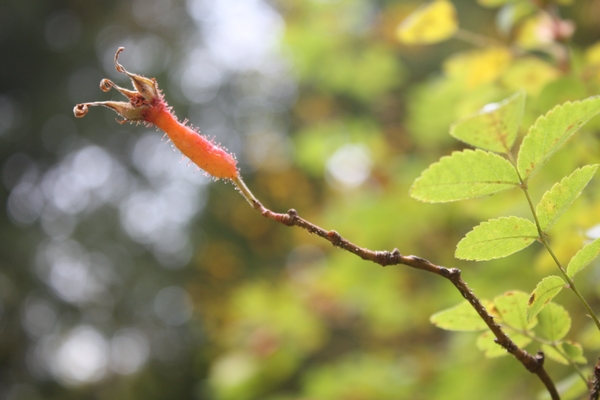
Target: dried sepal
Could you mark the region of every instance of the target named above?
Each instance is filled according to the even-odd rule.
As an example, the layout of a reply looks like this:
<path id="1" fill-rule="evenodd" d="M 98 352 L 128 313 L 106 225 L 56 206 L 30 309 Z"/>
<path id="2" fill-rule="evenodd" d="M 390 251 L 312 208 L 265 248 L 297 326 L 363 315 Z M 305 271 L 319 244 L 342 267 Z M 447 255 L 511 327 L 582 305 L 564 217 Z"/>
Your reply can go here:
<path id="1" fill-rule="evenodd" d="M 139 75 L 128 72 L 118 61 L 119 54 L 125 49 L 121 46 L 116 52 L 114 61 L 116 70 L 128 76 L 131 80 L 135 90 L 126 89 L 117 85 L 109 79 L 102 79 L 100 83 L 100 89 L 105 92 L 109 91 L 113 88 L 126 97 L 130 102 L 111 101 L 82 103 L 75 106 L 74 111 L 75 117 L 80 118 L 84 117 L 89 110 L 89 106 L 103 106 L 112 109 L 125 119 L 123 120 L 118 120 L 119 123 L 144 121 L 146 111 L 161 100 L 160 92 L 157 85 L 156 81 Z"/>
<path id="2" fill-rule="evenodd" d="M 128 76 L 132 82 L 134 90 L 123 88 L 108 79 L 103 79 L 100 83 L 100 89 L 105 92 L 115 89 L 128 99 L 128 102 L 107 101 L 83 103 L 75 106 L 74 111 L 75 116 L 80 118 L 86 115 L 90 106 L 103 106 L 113 110 L 123 117 L 118 123 L 133 122 L 143 122 L 149 125 L 153 125 L 164 131 L 172 142 L 180 151 L 205 172 L 217 179 L 240 179 L 235 157 L 220 146 L 203 136 L 187 125 L 185 121 L 181 123 L 164 100 L 154 78 L 147 78 L 128 72 L 118 61 L 119 54 L 124 50 L 120 47 L 116 52 L 114 62 L 117 71 Z"/>
<path id="3" fill-rule="evenodd" d="M 153 105 L 160 97 L 160 92 L 158 89 L 156 81 L 154 78 L 148 78 L 135 74 L 128 72 L 118 61 L 118 56 L 124 49 L 123 47 L 119 47 L 115 55 L 114 61 L 115 63 L 115 67 L 117 71 L 126 75 L 130 78 L 139 95 L 140 95 L 146 100 Z"/>
<path id="4" fill-rule="evenodd" d="M 103 106 L 111 109 L 125 119 L 121 120 L 116 120 L 120 123 L 131 122 L 139 122 L 144 120 L 144 111 L 149 106 L 137 107 L 128 102 L 107 101 L 103 102 L 94 102 L 77 104 L 73 110 L 75 118 L 82 118 L 89 112 L 89 106 Z"/>

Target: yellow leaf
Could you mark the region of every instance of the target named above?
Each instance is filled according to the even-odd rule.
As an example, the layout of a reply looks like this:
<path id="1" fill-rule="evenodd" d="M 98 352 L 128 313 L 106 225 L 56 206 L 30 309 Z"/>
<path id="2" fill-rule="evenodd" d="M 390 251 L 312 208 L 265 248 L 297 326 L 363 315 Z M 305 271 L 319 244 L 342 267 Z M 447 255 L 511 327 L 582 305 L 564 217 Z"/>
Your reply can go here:
<path id="1" fill-rule="evenodd" d="M 585 58 L 588 64 L 600 64 L 600 42 L 596 42 L 596 43 L 587 48 L 586 52 L 585 53 Z"/>
<path id="2" fill-rule="evenodd" d="M 503 74 L 501 79 L 506 88 L 511 91 L 524 89 L 528 95 L 536 96 L 547 83 L 556 79 L 560 76 L 560 71 L 542 60 L 532 57 L 525 57 L 514 62 Z"/>
<path id="3" fill-rule="evenodd" d="M 587 48 L 585 54 L 585 58 L 587 65 L 588 72 L 591 76 L 595 77 L 596 80 L 600 81 L 600 42 L 596 42 L 596 43 Z"/>
<path id="4" fill-rule="evenodd" d="M 485 7 L 493 8 L 494 7 L 499 7 L 508 3 L 509 3 L 513 2 L 510 0 L 477 0 L 477 2 L 481 5 Z"/>
<path id="5" fill-rule="evenodd" d="M 447 75 L 454 77 L 463 77 L 468 88 L 474 88 L 486 83 L 491 82 L 500 76 L 505 69 L 509 66 L 513 56 L 507 48 L 499 47 L 495 47 L 482 50 L 477 50 L 460 53 L 451 57 L 444 62 L 444 70 Z"/>
<path id="6" fill-rule="evenodd" d="M 454 35 L 458 28 L 458 21 L 455 7 L 449 0 L 435 0 L 434 1 L 421 7 L 407 17 L 398 27 L 396 31 L 397 38 L 402 42 L 406 44 L 430 44 L 440 42 L 448 39 Z"/>
<path id="7" fill-rule="evenodd" d="M 517 32 L 515 40 L 520 47 L 530 50 L 541 49 L 547 47 L 559 39 L 559 36 L 564 35 L 570 36 L 572 33 L 569 21 L 563 21 L 559 23 L 555 22 L 548 14 L 538 14 L 524 20 Z"/>

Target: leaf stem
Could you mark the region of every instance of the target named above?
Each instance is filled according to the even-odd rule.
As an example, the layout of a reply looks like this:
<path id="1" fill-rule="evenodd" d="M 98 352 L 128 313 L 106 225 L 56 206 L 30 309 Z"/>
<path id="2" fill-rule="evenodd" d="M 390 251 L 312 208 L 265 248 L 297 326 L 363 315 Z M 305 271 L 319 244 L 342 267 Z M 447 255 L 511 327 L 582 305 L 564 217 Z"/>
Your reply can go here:
<path id="1" fill-rule="evenodd" d="M 253 208 L 256 208 L 256 204 L 260 204 L 260 203 L 246 185 L 239 174 L 232 180 L 232 181 L 240 193 L 248 202 Z"/>
<path id="2" fill-rule="evenodd" d="M 572 361 L 564 351 L 555 343 L 551 343 L 550 345 L 563 357 L 566 359 L 569 365 L 587 386 L 589 385 L 588 379 L 583 372 L 576 363 Z"/>
<path id="3" fill-rule="evenodd" d="M 551 256 L 559 269 L 564 279 L 567 283 L 569 287 L 575 294 L 582 304 L 600 331 L 600 321 L 589 304 L 577 288 L 573 280 L 568 275 L 562 264 L 552 249 L 547 239 L 546 235 L 543 231 L 530 195 L 526 185 L 523 184 L 522 189 L 527 199 L 531 211 L 533 215 L 536 226 L 537 227 L 540 241 Z"/>
<path id="4" fill-rule="evenodd" d="M 570 288 L 575 294 L 579 299 L 599 330 L 600 330 L 600 321 L 594 312 L 589 304 L 582 295 L 577 288 L 574 282 L 568 275 L 562 266 L 560 262 L 550 246 L 546 238 L 542 237 L 542 242 L 554 260 L 563 275 L 563 277 L 567 282 Z"/>

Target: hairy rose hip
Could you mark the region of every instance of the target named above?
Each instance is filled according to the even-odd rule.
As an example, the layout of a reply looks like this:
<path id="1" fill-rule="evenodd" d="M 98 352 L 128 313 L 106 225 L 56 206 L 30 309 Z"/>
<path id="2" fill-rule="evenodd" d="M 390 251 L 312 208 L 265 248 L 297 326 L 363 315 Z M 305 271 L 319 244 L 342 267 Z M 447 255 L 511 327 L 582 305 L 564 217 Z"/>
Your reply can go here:
<path id="1" fill-rule="evenodd" d="M 120 123 L 131 122 L 143 122 L 154 125 L 164 131 L 177 148 L 194 163 L 213 177 L 233 180 L 237 184 L 240 180 L 235 158 L 221 147 L 206 138 L 184 123 L 179 122 L 164 99 L 154 78 L 148 78 L 128 72 L 118 61 L 119 54 L 125 49 L 120 46 L 115 55 L 115 66 L 117 71 L 126 75 L 130 78 L 135 90 L 131 90 L 120 87 L 107 79 L 103 79 L 100 84 L 100 89 L 106 92 L 113 88 L 128 98 L 130 102 L 110 101 L 83 103 L 75 106 L 74 111 L 75 117 L 80 118 L 87 114 L 89 106 L 103 106 L 112 109 L 124 118 Z"/>

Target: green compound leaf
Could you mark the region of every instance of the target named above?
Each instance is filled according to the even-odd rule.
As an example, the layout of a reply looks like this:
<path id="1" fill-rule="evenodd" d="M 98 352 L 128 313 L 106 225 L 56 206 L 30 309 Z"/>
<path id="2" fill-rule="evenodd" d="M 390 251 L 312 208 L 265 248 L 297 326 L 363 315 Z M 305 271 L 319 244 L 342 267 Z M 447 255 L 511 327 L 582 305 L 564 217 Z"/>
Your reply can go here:
<path id="1" fill-rule="evenodd" d="M 600 253 L 600 238 L 589 243 L 576 253 L 574 257 L 570 261 L 567 267 L 567 275 L 572 278 L 580 271 L 585 267 L 591 263 Z"/>
<path id="2" fill-rule="evenodd" d="M 505 257 L 523 249 L 528 246 L 538 238 L 538 232 L 535 224 L 525 218 L 514 217 L 505 217 L 484 222 L 477 226 L 471 231 L 458 243 L 455 256 L 460 259 L 480 261 Z"/>
<path id="3" fill-rule="evenodd" d="M 538 334 L 545 339 L 552 341 L 559 341 L 567 334 L 571 326 L 571 318 L 567 311 L 561 306 L 555 303 L 549 303 L 538 315 L 538 324 L 535 329 Z"/>
<path id="4" fill-rule="evenodd" d="M 454 152 L 449 156 L 445 156 L 425 170 L 415 181 L 410 190 L 410 195 L 417 200 L 433 203 L 463 200 L 492 194 L 515 187 L 521 183 L 514 167 L 504 158 L 496 154 L 480 150 L 466 150 L 461 152 Z"/>
<path id="5" fill-rule="evenodd" d="M 457 306 L 438 312 L 430 317 L 430 322 L 441 329 L 453 331 L 478 331 L 487 329 L 487 326 L 471 305 L 466 301 L 464 301 Z"/>
<path id="6" fill-rule="evenodd" d="M 600 96 L 595 96 L 578 102 L 568 102 L 555 107 L 543 116 L 539 117 L 529 130 L 523 141 L 519 151 L 517 163 L 519 173 L 524 180 L 534 175 L 565 142 L 590 119 L 600 112 Z"/>
<path id="7" fill-rule="evenodd" d="M 518 330 L 525 331 L 533 327 L 534 324 L 528 323 L 526 316 L 527 307 L 529 295 L 527 293 L 519 291 L 509 291 L 502 295 L 495 298 L 494 301 L 494 306 L 501 319 L 501 324 Z"/>
<path id="8" fill-rule="evenodd" d="M 573 363 L 586 364 L 587 360 L 583 354 L 583 350 L 580 344 L 573 342 L 563 342 L 554 346 L 546 344 L 542 344 L 542 350 L 547 357 L 561 364 L 566 365 Z"/>
<path id="9" fill-rule="evenodd" d="M 541 349 L 546 357 L 558 363 L 565 365 L 570 365 L 567 357 L 562 350 L 561 344 L 557 345 L 557 348 L 551 345 L 546 344 L 542 344 Z"/>
<path id="10" fill-rule="evenodd" d="M 486 358 L 493 358 L 507 355 L 508 353 L 505 349 L 494 341 L 495 337 L 492 332 L 488 331 L 478 336 L 476 343 L 477 348 L 483 352 Z M 519 347 L 523 348 L 533 341 L 525 335 L 507 329 L 507 333 L 512 341 Z"/>
<path id="11" fill-rule="evenodd" d="M 571 360 L 576 363 L 585 364 L 587 363 L 587 359 L 585 358 L 582 346 L 578 342 L 566 341 L 562 343 L 562 349 L 567 357 Z"/>
<path id="12" fill-rule="evenodd" d="M 543 309 L 565 286 L 565 282 L 560 276 L 548 276 L 538 283 L 528 300 L 527 317 L 527 321 L 532 321 Z"/>
<path id="13" fill-rule="evenodd" d="M 516 138 L 523 116 L 525 101 L 525 95 L 523 91 L 519 91 L 510 97 L 498 103 L 489 104 L 483 107 L 478 114 L 462 120 L 453 125 L 450 130 L 450 134 L 457 139 L 475 147 L 491 151 L 507 154 L 510 152 Z"/>
<path id="14" fill-rule="evenodd" d="M 564 178 L 544 194 L 540 202 L 536 207 L 536 211 L 540 225 L 543 231 L 550 229 L 558 220 L 562 215 L 572 204 L 586 186 L 593 176 L 598 168 L 598 164 L 583 167 L 576 170 L 570 175 Z"/>

